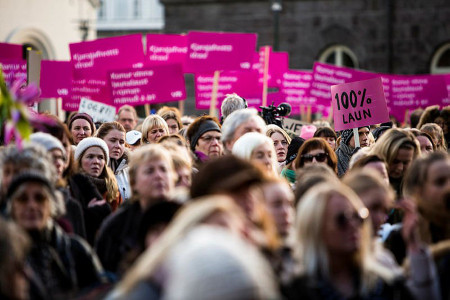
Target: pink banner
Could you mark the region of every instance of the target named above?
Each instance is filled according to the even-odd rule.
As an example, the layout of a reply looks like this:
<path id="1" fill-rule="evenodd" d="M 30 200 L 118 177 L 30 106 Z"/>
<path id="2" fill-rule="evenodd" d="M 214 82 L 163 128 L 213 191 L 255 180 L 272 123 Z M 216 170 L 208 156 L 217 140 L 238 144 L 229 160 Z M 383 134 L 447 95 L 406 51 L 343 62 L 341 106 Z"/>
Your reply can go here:
<path id="1" fill-rule="evenodd" d="M 168 64 L 166 65 L 148 66 L 141 69 L 124 69 L 113 71 L 109 73 L 111 92 L 113 104 L 117 107 L 127 104 L 132 105 L 140 105 L 184 100 L 186 97 L 185 82 L 181 64 Z"/>
<path id="2" fill-rule="evenodd" d="M 268 88 L 279 88 L 281 84 L 283 73 L 288 71 L 289 67 L 289 57 L 287 52 L 273 52 L 271 46 L 265 46 L 260 48 L 257 58 L 259 61 L 258 65 L 254 63 L 253 66 L 256 67 L 259 72 L 260 77 L 259 80 L 260 84 L 263 84 L 264 67 L 265 51 L 266 48 L 269 48 L 269 58 L 268 81 Z"/>
<path id="3" fill-rule="evenodd" d="M 22 60 L 23 58 L 23 47 L 22 45 L 7 43 L 0 43 L 0 59 L 5 59 Z"/>
<path id="4" fill-rule="evenodd" d="M 262 87 L 258 86 L 258 73 L 255 71 L 221 71 L 218 84 L 217 100 L 217 108 L 220 108 L 222 102 L 227 94 L 235 93 L 242 97 L 247 99 L 247 96 L 257 95 L 258 93 L 262 93 Z M 214 76 L 214 74 L 196 74 L 195 77 L 196 103 L 196 109 L 209 109 L 212 95 Z"/>
<path id="5" fill-rule="evenodd" d="M 108 71 L 114 69 L 142 67 L 145 60 L 143 51 L 142 38 L 140 34 L 99 39 L 92 41 L 70 44 L 71 60 L 73 68 L 73 75 L 75 79 L 100 79 L 106 81 Z"/>
<path id="6" fill-rule="evenodd" d="M 447 74 L 443 75 L 445 80 L 448 96 L 443 100 L 442 107 L 450 105 L 450 74 Z"/>
<path id="7" fill-rule="evenodd" d="M 289 103 L 292 108 L 291 114 L 299 114 L 301 105 L 307 106 L 309 105 L 314 106 L 316 103 L 316 98 L 308 96 L 312 81 L 312 71 L 302 71 L 290 70 L 283 73 L 281 80 L 280 91 L 285 102 Z"/>
<path id="8" fill-rule="evenodd" d="M 147 58 L 151 65 L 165 64 L 170 63 L 179 63 L 183 65 L 183 69 L 186 60 L 188 49 L 187 40 L 188 40 L 186 35 L 176 34 L 147 34 L 146 39 L 147 54 Z"/>
<path id="9" fill-rule="evenodd" d="M 40 80 L 41 96 L 42 98 L 63 97 L 63 98 L 68 97 L 71 89 L 72 81 L 72 69 L 70 61 L 57 61 L 41 60 L 41 71 Z"/>
<path id="10" fill-rule="evenodd" d="M 188 55 L 185 67 L 185 71 L 189 73 L 206 73 L 218 70 L 249 70 L 253 61 L 253 57 L 256 47 L 257 35 L 248 33 L 226 33 L 204 32 L 194 32 L 188 33 Z"/>
<path id="11" fill-rule="evenodd" d="M 26 79 L 27 77 L 27 65 L 26 60 L 18 59 L 6 59 L 0 58 L 1 69 L 2 69 L 6 83 L 9 85 L 15 80 L 22 77 Z"/>
<path id="12" fill-rule="evenodd" d="M 331 86 L 331 93 L 334 116 L 334 127 L 336 131 L 377 124 L 389 121 L 389 115 L 384 94 L 383 85 L 381 78 L 372 79 L 343 84 L 335 85 Z"/>

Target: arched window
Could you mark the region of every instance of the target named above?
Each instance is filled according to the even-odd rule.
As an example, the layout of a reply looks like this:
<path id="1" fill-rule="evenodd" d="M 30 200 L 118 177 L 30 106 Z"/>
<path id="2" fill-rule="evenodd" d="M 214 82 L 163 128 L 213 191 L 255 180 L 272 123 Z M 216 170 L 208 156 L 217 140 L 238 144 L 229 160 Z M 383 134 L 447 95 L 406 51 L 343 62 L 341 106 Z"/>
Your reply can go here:
<path id="1" fill-rule="evenodd" d="M 450 43 L 447 43 L 439 48 L 433 56 L 431 63 L 430 72 L 430 73 L 435 74 L 450 73 Z"/>
<path id="2" fill-rule="evenodd" d="M 358 68 L 358 62 L 356 56 L 348 47 L 341 45 L 333 45 L 322 52 L 319 58 L 320 62 L 331 64 L 338 66 L 348 67 L 353 68 Z"/>

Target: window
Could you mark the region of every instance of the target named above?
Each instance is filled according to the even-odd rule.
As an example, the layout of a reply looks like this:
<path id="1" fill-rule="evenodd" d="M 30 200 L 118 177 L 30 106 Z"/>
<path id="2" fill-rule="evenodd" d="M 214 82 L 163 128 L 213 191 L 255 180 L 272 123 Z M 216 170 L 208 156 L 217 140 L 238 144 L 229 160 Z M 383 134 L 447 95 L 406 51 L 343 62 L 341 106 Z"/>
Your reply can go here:
<path id="1" fill-rule="evenodd" d="M 357 59 L 355 55 L 348 47 L 341 45 L 335 45 L 330 47 L 323 51 L 319 58 L 320 62 L 331 64 L 338 66 L 348 67 L 353 68 L 357 68 L 358 64 Z"/>
<path id="2" fill-rule="evenodd" d="M 431 62 L 430 73 L 435 74 L 450 73 L 450 43 L 447 43 L 439 48 L 434 55 Z"/>

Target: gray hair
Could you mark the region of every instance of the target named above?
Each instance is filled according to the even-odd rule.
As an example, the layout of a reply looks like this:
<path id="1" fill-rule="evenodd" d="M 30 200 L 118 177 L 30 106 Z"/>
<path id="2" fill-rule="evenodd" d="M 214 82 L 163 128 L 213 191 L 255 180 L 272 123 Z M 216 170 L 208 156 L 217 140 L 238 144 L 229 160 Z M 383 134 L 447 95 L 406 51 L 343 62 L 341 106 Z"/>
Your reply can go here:
<path id="1" fill-rule="evenodd" d="M 242 124 L 253 118 L 262 125 L 263 128 L 267 127 L 264 121 L 258 114 L 258 111 L 252 107 L 248 109 L 243 109 L 235 111 L 228 116 L 225 120 L 222 126 L 222 141 L 224 144 L 229 141 L 233 140 L 234 134 L 237 128 Z"/>
<path id="2" fill-rule="evenodd" d="M 223 117 L 223 119 L 227 118 L 231 113 L 237 110 L 244 109 L 246 108 L 246 104 L 243 98 L 239 96 L 235 93 L 231 94 L 227 94 L 225 99 L 223 101 L 221 107 L 221 113 Z"/>

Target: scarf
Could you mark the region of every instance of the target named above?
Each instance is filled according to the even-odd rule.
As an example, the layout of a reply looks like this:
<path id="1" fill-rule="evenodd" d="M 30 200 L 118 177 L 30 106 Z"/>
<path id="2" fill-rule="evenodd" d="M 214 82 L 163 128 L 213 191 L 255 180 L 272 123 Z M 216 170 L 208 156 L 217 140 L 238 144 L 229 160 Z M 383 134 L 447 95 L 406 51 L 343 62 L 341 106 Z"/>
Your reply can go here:
<path id="1" fill-rule="evenodd" d="M 358 149 L 354 149 L 344 143 L 341 143 L 336 151 L 336 153 L 338 160 L 337 166 L 338 170 L 338 176 L 341 177 L 345 174 L 349 167 L 349 164 L 351 157 L 356 150 Z"/>

